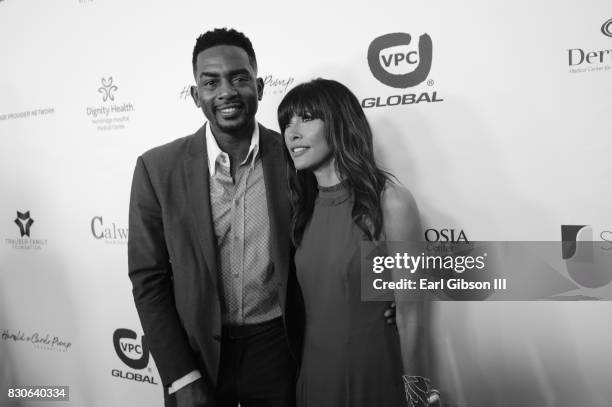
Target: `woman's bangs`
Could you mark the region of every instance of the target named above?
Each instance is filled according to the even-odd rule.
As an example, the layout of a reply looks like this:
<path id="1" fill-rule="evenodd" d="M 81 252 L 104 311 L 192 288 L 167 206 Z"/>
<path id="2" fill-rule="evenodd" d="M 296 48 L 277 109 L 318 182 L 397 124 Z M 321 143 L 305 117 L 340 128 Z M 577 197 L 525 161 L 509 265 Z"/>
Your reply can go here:
<path id="1" fill-rule="evenodd" d="M 296 87 L 289 92 L 284 99 L 278 109 L 278 115 L 279 125 L 282 133 L 294 116 L 304 117 L 308 115 L 312 118 L 324 120 L 323 110 L 324 108 L 323 102 L 315 89 L 305 85 L 309 84 L 304 84 Z"/>

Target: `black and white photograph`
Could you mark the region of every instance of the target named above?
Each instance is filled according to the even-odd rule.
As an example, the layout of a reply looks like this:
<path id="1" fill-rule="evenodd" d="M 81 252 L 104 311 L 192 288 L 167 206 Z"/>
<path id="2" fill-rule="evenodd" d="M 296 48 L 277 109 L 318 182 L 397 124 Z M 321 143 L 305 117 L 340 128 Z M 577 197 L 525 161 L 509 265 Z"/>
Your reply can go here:
<path id="1" fill-rule="evenodd" d="M 612 407 L 612 325 L 612 220 L 611 211 L 612 3 L 590 0 L 585 3 L 471 0 L 466 3 L 398 1 L 233 2 L 113 0 L 0 0 L 0 387 L 0 407 L 33 407 L 48 403 L 70 407 Z"/>

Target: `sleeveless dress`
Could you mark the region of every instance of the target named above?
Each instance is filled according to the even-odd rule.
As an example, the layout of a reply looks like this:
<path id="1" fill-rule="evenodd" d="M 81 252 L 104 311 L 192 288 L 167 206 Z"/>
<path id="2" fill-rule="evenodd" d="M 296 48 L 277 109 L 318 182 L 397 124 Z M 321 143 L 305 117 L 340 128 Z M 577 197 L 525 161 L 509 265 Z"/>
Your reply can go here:
<path id="1" fill-rule="evenodd" d="M 388 325 L 383 315 L 390 302 L 361 302 L 360 257 L 360 242 L 367 239 L 351 218 L 352 204 L 349 192 L 344 184 L 327 188 L 320 187 L 311 219 L 305 229 L 302 241 L 296 252 L 295 258 L 297 275 L 303 294 L 306 313 L 305 335 L 302 360 L 297 387 L 297 407 L 341 407 L 406 406 L 402 375 L 403 371 L 398 331 L 395 325 Z"/>

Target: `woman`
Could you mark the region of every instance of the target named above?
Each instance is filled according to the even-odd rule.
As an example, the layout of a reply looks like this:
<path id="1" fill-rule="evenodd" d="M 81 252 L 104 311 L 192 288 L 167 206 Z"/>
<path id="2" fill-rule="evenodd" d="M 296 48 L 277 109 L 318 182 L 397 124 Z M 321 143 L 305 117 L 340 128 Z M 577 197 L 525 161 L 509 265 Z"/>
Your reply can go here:
<path id="1" fill-rule="evenodd" d="M 290 164 L 290 189 L 293 212 L 291 225 L 292 238 L 297 249 L 295 259 L 298 278 L 303 293 L 306 312 L 306 329 L 301 368 L 297 388 L 298 407 L 383 406 L 426 405 L 427 381 L 422 378 L 419 363 L 419 342 L 420 314 L 414 305 L 405 303 L 398 308 L 397 324 L 402 334 L 402 351 L 397 327 L 388 324 L 380 317 L 389 304 L 384 302 L 362 302 L 360 290 L 360 241 L 417 241 L 421 233 L 417 208 L 410 192 L 392 181 L 390 175 L 377 167 L 374 159 L 371 129 L 357 99 L 344 85 L 332 80 L 317 79 L 294 87 L 285 97 L 278 108 L 278 118 Z M 403 379 L 402 355 L 411 375 Z"/>

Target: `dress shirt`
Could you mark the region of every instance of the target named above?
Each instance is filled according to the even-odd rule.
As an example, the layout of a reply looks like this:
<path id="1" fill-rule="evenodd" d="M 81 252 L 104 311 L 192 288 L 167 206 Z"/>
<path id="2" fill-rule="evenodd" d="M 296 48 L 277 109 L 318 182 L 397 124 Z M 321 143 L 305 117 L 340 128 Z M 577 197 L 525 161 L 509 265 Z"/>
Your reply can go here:
<path id="1" fill-rule="evenodd" d="M 236 168 L 234 180 L 231 176 L 229 155 L 220 148 L 207 122 L 205 129 L 209 171 L 210 201 L 215 232 L 220 286 L 220 294 L 223 324 L 233 326 L 265 322 L 280 316 L 281 310 L 277 292 L 277 287 L 271 255 L 271 242 L 266 193 L 261 156 L 259 152 L 259 126 L 255 126 L 247 156 Z M 171 394 L 201 377 L 201 373 L 195 370 L 173 382 L 169 389 Z"/>

